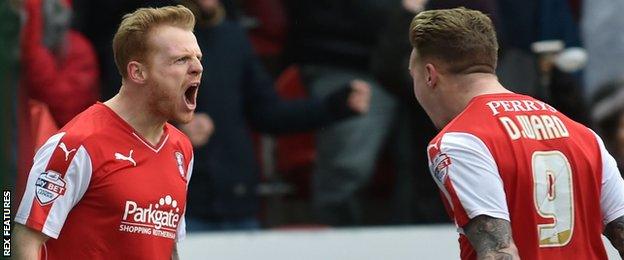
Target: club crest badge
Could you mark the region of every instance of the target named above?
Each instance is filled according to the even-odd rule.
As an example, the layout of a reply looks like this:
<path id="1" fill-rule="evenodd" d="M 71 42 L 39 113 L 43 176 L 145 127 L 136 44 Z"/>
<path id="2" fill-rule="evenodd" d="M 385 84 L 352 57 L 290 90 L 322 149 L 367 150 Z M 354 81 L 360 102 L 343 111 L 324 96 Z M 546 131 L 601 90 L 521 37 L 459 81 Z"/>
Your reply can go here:
<path id="1" fill-rule="evenodd" d="M 177 164 L 180 175 L 185 179 L 186 179 L 186 176 L 184 168 L 184 157 L 182 153 L 178 151 L 174 152 L 175 158 Z"/>
<path id="2" fill-rule="evenodd" d="M 59 173 L 51 170 L 41 173 L 36 182 L 36 197 L 38 201 L 41 205 L 46 205 L 51 203 L 59 197 L 64 195 L 66 190 L 66 182 L 62 178 Z"/>

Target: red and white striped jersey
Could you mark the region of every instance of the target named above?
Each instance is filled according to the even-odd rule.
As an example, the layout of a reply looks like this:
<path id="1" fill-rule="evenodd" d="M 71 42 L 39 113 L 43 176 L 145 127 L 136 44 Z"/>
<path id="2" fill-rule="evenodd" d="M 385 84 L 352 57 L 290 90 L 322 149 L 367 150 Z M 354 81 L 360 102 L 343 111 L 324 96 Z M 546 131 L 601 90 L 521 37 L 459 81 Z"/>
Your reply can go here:
<path id="1" fill-rule="evenodd" d="M 98 103 L 89 108 L 76 117 L 45 143 L 35 155 L 34 164 L 29 174 L 26 190 L 16 215 L 15 221 L 51 237 L 42 249 L 42 258 L 47 259 L 170 259 L 175 241 L 183 238 L 185 234 L 184 214 L 185 210 L 187 186 L 192 171 L 193 159 L 192 147 L 187 137 L 170 124 L 166 124 L 160 142 L 153 147 L 128 124 L 104 104 Z"/>
<path id="2" fill-rule="evenodd" d="M 512 234 L 522 259 L 607 259 L 601 236 L 605 224 L 624 214 L 624 184 L 614 159 L 606 150 L 600 138 L 588 128 L 568 118 L 549 105 L 528 96 L 516 94 L 489 94 L 475 97 L 469 103 L 465 110 L 453 120 L 429 143 L 428 152 L 431 173 L 440 190 L 447 209 L 457 225 L 460 233 L 461 259 L 476 259 L 476 253 L 463 233 L 461 228 L 479 214 L 511 221 Z"/>

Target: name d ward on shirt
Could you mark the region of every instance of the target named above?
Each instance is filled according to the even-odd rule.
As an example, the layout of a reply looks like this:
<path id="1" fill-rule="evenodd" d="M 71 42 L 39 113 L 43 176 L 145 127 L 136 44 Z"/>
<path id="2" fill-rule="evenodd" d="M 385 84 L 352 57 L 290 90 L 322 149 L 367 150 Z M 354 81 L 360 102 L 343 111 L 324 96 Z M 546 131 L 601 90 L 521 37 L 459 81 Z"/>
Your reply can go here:
<path id="1" fill-rule="evenodd" d="M 543 102 L 535 100 L 497 100 L 490 101 L 485 104 L 491 111 L 494 117 L 502 112 L 518 112 L 518 115 L 512 116 L 500 116 L 498 119 L 504 127 L 510 139 L 515 140 L 522 138 L 537 140 L 545 140 L 569 137 L 569 131 L 561 119 L 551 113 L 558 112 L 555 108 Z M 544 112 L 542 113 L 534 113 L 528 114 L 522 112 Z"/>

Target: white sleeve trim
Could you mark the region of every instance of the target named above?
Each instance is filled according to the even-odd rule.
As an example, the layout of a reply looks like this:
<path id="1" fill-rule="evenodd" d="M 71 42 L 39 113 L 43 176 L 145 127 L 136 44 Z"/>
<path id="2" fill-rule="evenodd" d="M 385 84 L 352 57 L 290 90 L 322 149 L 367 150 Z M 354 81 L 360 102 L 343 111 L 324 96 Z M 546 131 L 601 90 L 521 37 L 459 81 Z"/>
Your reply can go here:
<path id="1" fill-rule="evenodd" d="M 186 227 L 185 218 L 185 214 L 182 215 L 181 220 L 179 223 L 175 242 L 180 242 L 184 240 L 186 237 Z M 185 211 L 186 213 L 186 209 L 185 207 Z"/>
<path id="2" fill-rule="evenodd" d="M 187 187 L 190 182 L 191 176 L 192 176 L 194 161 L 194 154 L 192 154 L 191 159 L 187 168 Z"/>
<path id="3" fill-rule="evenodd" d="M 92 172 L 92 164 L 88 153 L 84 146 L 79 146 L 63 178 L 66 190 L 64 194 L 53 200 L 48 214 L 45 219 L 32 219 L 42 225 L 41 232 L 52 238 L 57 239 L 68 215 L 72 208 L 79 202 L 89 186 Z M 63 135 L 59 134 L 50 138 L 46 144 L 40 149 L 35 158 L 35 162 L 30 172 L 25 193 L 16 216 L 17 223 L 25 224 L 28 220 L 32 209 L 33 203 L 37 203 L 36 192 L 36 183 L 40 175 L 44 173 L 52 155 Z"/>
<path id="4" fill-rule="evenodd" d="M 40 232 L 51 238 L 57 239 L 60 234 L 60 232 L 61 228 L 52 228 L 48 227 L 51 225 L 45 225 Z M 27 217 L 22 215 L 16 215 L 15 219 L 14 221 L 25 226 L 27 221 Z"/>
<path id="5" fill-rule="evenodd" d="M 607 224 L 619 217 L 624 216 L 624 181 L 617 167 L 617 163 L 615 160 L 606 149 L 602 140 L 595 132 L 595 136 L 600 148 L 600 154 L 602 162 L 602 187 L 600 197 L 600 203 L 604 225 Z"/>
<path id="6" fill-rule="evenodd" d="M 482 215 L 486 215 L 490 217 L 507 220 L 507 221 L 511 221 L 510 220 L 508 212 L 502 212 L 504 211 L 497 212 L 492 210 L 488 211 L 478 211 L 478 210 L 472 213 L 473 216 L 470 216 L 471 219 L 478 216 Z"/>
<path id="7" fill-rule="evenodd" d="M 44 172 L 59 142 L 66 133 L 62 132 L 50 137 L 36 153 L 34 159 L 33 165 L 29 173 L 24 193 L 16 214 L 15 221 L 25 226 L 32 208 L 33 202 L 36 198 L 36 190 L 35 185 L 40 173 Z M 56 235 L 58 237 L 58 231 Z"/>
<path id="8" fill-rule="evenodd" d="M 90 158 L 85 148 L 82 145 L 77 151 L 65 175 L 65 179 L 67 183 L 67 192 L 63 197 L 59 197 L 53 204 L 44 226 L 44 231 L 47 229 L 56 230 L 60 231 L 71 209 L 79 202 L 86 191 L 89 185 L 92 172 L 92 167 Z M 58 234 L 54 237 L 54 238 L 58 238 Z"/>
<path id="9" fill-rule="evenodd" d="M 451 163 L 449 167 L 448 177 L 462 206 L 470 219 L 480 215 L 485 215 L 510 221 L 506 197 L 503 182 L 498 172 L 498 168 L 494 159 L 489 149 L 482 140 L 472 134 L 457 132 L 451 132 L 445 134 L 442 138 L 440 147 L 441 153 L 445 153 L 450 157 Z"/>
<path id="10" fill-rule="evenodd" d="M 180 242 L 184 240 L 186 236 L 186 224 L 185 220 L 186 208 L 185 206 L 184 213 L 181 218 L 177 231 L 176 240 L 176 242 Z M 190 181 L 190 179 L 192 175 L 192 173 L 194 162 L 194 154 L 193 154 L 189 163 L 187 170 L 187 188 Z M 188 197 L 187 199 L 187 204 L 188 202 Z"/>

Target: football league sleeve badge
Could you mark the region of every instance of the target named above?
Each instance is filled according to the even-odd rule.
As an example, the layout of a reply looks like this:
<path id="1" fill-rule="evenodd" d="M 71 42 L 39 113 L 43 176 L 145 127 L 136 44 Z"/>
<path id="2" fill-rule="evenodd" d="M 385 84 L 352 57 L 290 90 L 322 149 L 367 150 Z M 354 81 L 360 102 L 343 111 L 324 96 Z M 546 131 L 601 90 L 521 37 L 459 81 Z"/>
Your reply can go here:
<path id="1" fill-rule="evenodd" d="M 47 170 L 49 171 L 41 173 L 36 182 L 36 197 L 38 201 L 41 205 L 46 205 L 51 203 L 59 197 L 64 195 L 66 190 L 66 183 L 63 179 L 60 174 L 51 170 Z"/>

